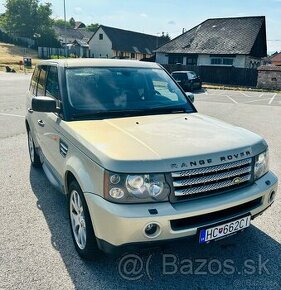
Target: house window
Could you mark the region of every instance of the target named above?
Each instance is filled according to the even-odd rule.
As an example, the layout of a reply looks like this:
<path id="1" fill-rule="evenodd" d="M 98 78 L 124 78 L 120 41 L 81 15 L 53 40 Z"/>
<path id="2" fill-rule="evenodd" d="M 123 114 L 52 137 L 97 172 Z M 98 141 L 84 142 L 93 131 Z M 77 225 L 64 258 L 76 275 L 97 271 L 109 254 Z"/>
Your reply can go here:
<path id="1" fill-rule="evenodd" d="M 103 40 L 103 34 L 101 32 L 99 35 L 99 40 Z"/>
<path id="2" fill-rule="evenodd" d="M 193 57 L 187 57 L 186 62 L 187 65 L 197 65 L 197 58 Z"/>
<path id="3" fill-rule="evenodd" d="M 183 56 L 179 55 L 169 55 L 168 60 L 168 64 L 179 64 L 177 63 L 183 64 Z"/>
<path id="4" fill-rule="evenodd" d="M 223 64 L 226 65 L 233 65 L 233 59 L 229 58 L 224 58 L 223 60 Z"/>
<path id="5" fill-rule="evenodd" d="M 212 58 L 211 60 L 211 64 L 214 65 L 221 65 L 222 63 L 222 59 L 220 58 Z"/>
<path id="6" fill-rule="evenodd" d="M 143 54 L 143 58 L 145 59 L 146 58 L 146 54 Z"/>
<path id="7" fill-rule="evenodd" d="M 134 59 L 135 59 L 135 53 L 131 53 L 131 58 Z"/>
<path id="8" fill-rule="evenodd" d="M 211 60 L 211 64 L 214 65 L 227 65 L 232 66 L 234 62 L 234 59 L 229 57 L 212 57 Z"/>

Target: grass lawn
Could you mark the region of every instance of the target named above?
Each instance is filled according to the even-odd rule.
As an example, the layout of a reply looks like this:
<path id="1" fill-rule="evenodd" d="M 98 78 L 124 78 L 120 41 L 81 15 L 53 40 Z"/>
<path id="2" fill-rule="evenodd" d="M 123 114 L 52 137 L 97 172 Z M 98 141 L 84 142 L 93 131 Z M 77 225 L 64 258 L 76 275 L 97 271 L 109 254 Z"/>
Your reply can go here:
<path id="1" fill-rule="evenodd" d="M 13 44 L 3 43 L 0 42 L 0 71 L 6 71 L 5 66 L 8 66 L 12 68 L 17 72 L 24 72 L 23 69 L 21 71 L 20 67 L 19 62 L 23 60 L 23 56 L 27 56 L 32 58 L 32 64 L 33 66 L 39 61 L 36 50 L 26 48 L 14 45 Z M 27 72 L 30 72 L 34 69 L 28 69 Z"/>

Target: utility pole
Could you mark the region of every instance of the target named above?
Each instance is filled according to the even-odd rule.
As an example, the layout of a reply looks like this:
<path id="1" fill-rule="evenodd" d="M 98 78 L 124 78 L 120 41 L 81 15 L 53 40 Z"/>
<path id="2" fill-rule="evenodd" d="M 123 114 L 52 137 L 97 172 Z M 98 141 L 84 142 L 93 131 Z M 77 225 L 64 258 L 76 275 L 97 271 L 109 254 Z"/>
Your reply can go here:
<path id="1" fill-rule="evenodd" d="M 66 0 L 64 0 L 64 32 L 65 36 L 64 34 L 65 38 L 65 50 L 64 48 L 65 52 L 65 57 L 67 57 L 67 50 L 66 41 L 67 43 L 66 34 Z"/>

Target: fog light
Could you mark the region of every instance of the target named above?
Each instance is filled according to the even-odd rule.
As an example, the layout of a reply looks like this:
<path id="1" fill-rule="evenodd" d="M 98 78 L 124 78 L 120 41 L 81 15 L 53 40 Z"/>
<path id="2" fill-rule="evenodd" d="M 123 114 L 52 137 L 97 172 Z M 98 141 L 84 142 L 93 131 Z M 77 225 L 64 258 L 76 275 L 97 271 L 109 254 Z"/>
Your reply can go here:
<path id="1" fill-rule="evenodd" d="M 271 203 L 274 201 L 275 197 L 275 191 L 272 191 L 269 196 L 268 202 Z"/>
<path id="2" fill-rule="evenodd" d="M 124 191 L 122 189 L 118 188 L 112 188 L 109 192 L 110 196 L 115 199 L 120 199 L 124 197 Z"/>
<path id="3" fill-rule="evenodd" d="M 145 235 L 150 238 L 154 238 L 158 236 L 160 233 L 160 226 L 158 224 L 154 223 L 151 223 L 147 225 L 146 226 L 144 230 Z"/>

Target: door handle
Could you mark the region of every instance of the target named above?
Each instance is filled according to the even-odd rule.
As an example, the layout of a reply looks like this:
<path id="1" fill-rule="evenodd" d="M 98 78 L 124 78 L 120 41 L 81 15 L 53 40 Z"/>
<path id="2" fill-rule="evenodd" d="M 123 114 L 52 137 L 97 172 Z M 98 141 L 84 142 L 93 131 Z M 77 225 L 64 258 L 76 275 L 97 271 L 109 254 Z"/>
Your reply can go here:
<path id="1" fill-rule="evenodd" d="M 28 108 L 28 112 L 31 113 L 33 113 L 33 110 L 30 108 Z"/>
<path id="2" fill-rule="evenodd" d="M 43 120 L 39 120 L 37 121 L 39 126 L 44 127 L 45 125 L 44 121 Z"/>

